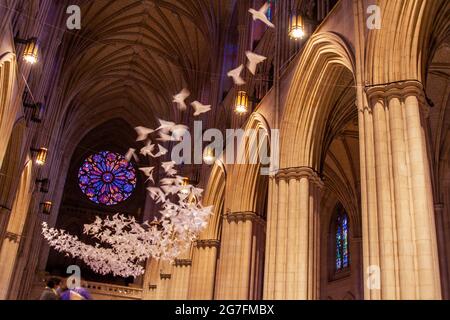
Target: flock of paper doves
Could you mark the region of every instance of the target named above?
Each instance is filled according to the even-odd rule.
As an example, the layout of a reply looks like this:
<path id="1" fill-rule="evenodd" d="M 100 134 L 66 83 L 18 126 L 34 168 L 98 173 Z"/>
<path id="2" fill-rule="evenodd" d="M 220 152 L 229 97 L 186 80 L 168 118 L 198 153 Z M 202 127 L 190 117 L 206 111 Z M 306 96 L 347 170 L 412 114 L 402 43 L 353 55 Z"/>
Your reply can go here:
<path id="1" fill-rule="evenodd" d="M 154 173 L 155 167 L 145 167 L 139 168 L 147 178 L 146 183 L 151 182 L 152 186 L 146 188 L 150 196 L 156 203 L 161 205 L 160 218 L 156 218 L 151 222 L 137 223 L 134 217 L 126 217 L 119 214 L 103 219 L 97 216 L 94 223 L 84 226 L 84 234 L 88 235 L 99 242 L 94 245 L 87 244 L 63 230 L 51 228 L 44 221 L 42 233 L 51 247 L 67 256 L 81 259 L 94 271 L 100 274 L 111 274 L 124 277 L 137 277 L 145 272 L 143 265 L 145 260 L 151 257 L 170 261 L 174 261 L 179 255 L 188 250 L 191 244 L 207 226 L 208 219 L 212 213 L 212 207 L 203 207 L 200 200 L 203 190 L 187 183 L 183 177 L 177 175 L 174 161 L 160 163 L 166 176 L 159 181 L 159 186 L 155 185 Z M 168 150 L 158 142 L 153 143 L 149 136 L 155 134 L 157 135 L 156 141 L 163 143 L 169 141 L 180 141 L 189 128 L 184 125 L 159 119 L 160 126 L 156 129 L 152 129 L 144 127 L 136 127 L 137 137 L 136 141 L 146 143 L 139 151 L 142 156 L 154 158 L 158 158 L 167 154 Z M 248 60 L 247 69 L 255 76 L 257 65 L 267 58 L 247 50 L 246 55 Z M 270 6 L 267 2 L 259 11 L 250 8 L 249 12 L 253 15 L 253 20 L 260 20 L 270 27 L 275 27 L 268 19 L 266 14 Z M 190 95 L 189 89 L 184 89 L 173 97 L 173 102 L 183 111 L 187 109 L 186 100 Z M 233 78 L 235 85 L 242 85 L 246 83 L 241 76 L 244 67 L 243 63 L 239 67 L 226 73 Z M 205 105 L 195 100 L 191 105 L 194 110 L 194 116 L 198 116 L 211 110 L 211 105 Z M 132 158 L 139 162 L 139 157 L 136 153 L 136 149 L 130 149 L 125 156 L 129 162 Z"/>

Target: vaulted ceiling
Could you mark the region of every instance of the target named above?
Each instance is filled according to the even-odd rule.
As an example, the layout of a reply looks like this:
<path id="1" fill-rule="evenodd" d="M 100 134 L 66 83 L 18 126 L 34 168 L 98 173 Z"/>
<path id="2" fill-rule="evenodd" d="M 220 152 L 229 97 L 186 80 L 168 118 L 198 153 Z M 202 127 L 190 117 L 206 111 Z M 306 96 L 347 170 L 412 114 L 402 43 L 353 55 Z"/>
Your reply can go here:
<path id="1" fill-rule="evenodd" d="M 220 59 L 233 13 L 236 0 L 88 0 L 81 2 L 82 20 L 82 30 L 67 32 L 63 39 L 61 50 L 64 58 L 62 73 L 65 105 L 73 120 L 85 121 L 95 116 L 105 117 L 115 108 L 128 110 L 145 123 L 156 117 L 176 120 L 178 111 L 172 104 L 172 96 L 184 87 L 189 87 L 193 97 L 199 97 L 204 86 L 213 74 L 220 75 Z"/>

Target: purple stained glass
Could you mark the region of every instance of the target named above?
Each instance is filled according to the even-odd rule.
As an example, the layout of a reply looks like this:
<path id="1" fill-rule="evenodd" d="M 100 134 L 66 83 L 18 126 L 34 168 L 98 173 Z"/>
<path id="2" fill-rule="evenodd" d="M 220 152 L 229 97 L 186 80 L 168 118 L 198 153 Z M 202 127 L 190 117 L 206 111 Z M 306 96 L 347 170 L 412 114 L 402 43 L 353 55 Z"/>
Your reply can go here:
<path id="1" fill-rule="evenodd" d="M 78 175 L 80 188 L 90 200 L 96 203 L 110 206 L 115 205 L 129 198 L 136 186 L 136 172 L 132 164 L 125 159 L 122 155 L 107 151 L 103 151 L 88 157 L 80 168 Z"/>
<path id="2" fill-rule="evenodd" d="M 338 215 L 336 223 L 336 270 L 338 271 L 347 268 L 349 265 L 348 241 L 348 218 L 345 212 L 343 212 Z"/>

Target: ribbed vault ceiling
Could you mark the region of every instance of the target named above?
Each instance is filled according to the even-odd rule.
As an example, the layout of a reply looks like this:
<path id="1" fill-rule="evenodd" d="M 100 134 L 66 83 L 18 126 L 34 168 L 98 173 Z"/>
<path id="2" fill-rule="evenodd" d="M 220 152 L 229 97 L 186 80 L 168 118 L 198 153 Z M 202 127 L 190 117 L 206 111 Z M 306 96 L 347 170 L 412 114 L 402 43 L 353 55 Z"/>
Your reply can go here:
<path id="1" fill-rule="evenodd" d="M 171 101 L 172 95 L 187 86 L 195 97 L 201 94 L 200 90 L 217 70 L 221 53 L 236 0 L 90 0 L 81 2 L 82 16 L 82 27 L 80 31 L 67 33 L 63 41 L 64 64 L 62 72 L 66 107 L 79 108 L 78 112 L 71 109 L 71 115 L 83 120 L 90 113 L 82 108 L 99 109 L 112 107 L 136 108 L 136 113 L 148 114 L 172 120 L 177 112 Z"/>

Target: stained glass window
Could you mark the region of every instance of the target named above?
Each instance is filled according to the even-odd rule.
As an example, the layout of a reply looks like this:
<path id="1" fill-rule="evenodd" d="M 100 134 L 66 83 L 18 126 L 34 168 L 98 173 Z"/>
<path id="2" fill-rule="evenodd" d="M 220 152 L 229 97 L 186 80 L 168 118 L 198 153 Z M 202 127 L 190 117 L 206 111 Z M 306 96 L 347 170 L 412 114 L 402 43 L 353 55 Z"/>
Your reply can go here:
<path id="1" fill-rule="evenodd" d="M 129 198 L 136 186 L 136 172 L 132 164 L 125 159 L 122 155 L 107 151 L 102 151 L 88 157 L 81 166 L 78 173 L 79 185 L 84 194 L 93 202 L 109 206 L 115 205 Z"/>
<path id="2" fill-rule="evenodd" d="M 348 215 L 343 211 L 338 214 L 336 224 L 336 270 L 339 271 L 349 267 L 348 236 L 349 231 L 348 228 Z"/>
<path id="3" fill-rule="evenodd" d="M 273 21 L 273 15 L 275 8 L 275 0 L 268 0 L 269 6 L 269 8 L 267 12 L 267 16 L 270 21 Z"/>

